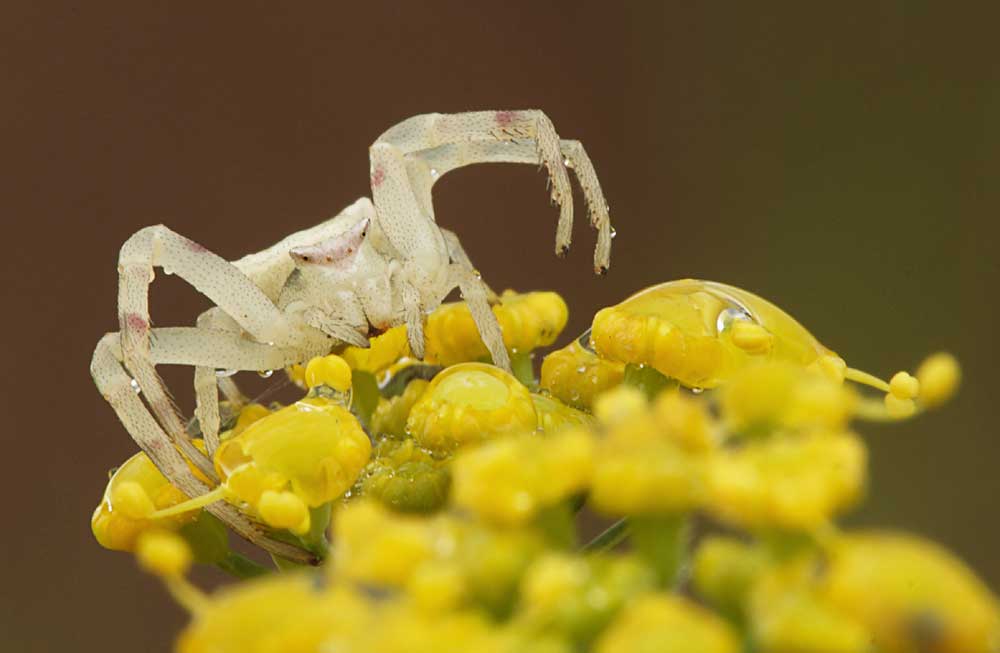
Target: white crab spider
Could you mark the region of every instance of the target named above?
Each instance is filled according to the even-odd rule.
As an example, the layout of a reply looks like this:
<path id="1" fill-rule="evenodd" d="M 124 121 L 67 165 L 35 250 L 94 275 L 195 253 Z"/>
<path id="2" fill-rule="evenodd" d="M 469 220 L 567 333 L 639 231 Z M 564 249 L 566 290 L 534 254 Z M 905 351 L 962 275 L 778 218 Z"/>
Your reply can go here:
<path id="1" fill-rule="evenodd" d="M 384 132 L 370 148 L 372 200 L 361 198 L 332 219 L 289 236 L 269 248 L 231 263 L 162 225 L 143 228 L 127 240 L 119 253 L 119 332 L 106 334 L 98 343 L 90 366 L 93 379 L 130 434 L 168 479 L 192 499 L 210 490 L 187 466 L 185 456 L 208 478 L 217 481 L 210 458 L 218 444 L 220 388 L 228 398 L 239 402 L 242 397 L 232 380 L 217 378 L 216 370 L 272 370 L 303 362 L 346 343 L 366 347 L 369 335 L 405 323 L 413 354 L 423 357 L 423 319 L 456 287 L 460 289 L 496 365 L 509 369 L 510 364 L 498 323 L 490 308 L 491 293 L 468 259 L 455 234 L 436 226 L 431 197 L 432 185 L 447 172 L 466 165 L 489 162 L 543 164 L 549 173 L 552 200 L 561 207 L 556 236 L 557 255 L 569 250 L 573 215 L 572 196 L 567 169 L 573 170 L 582 189 L 593 226 L 599 231 L 594 258 L 595 271 L 603 273 L 609 265 L 611 233 L 607 206 L 591 162 L 579 141 L 560 140 L 547 116 L 536 110 L 417 115 Z M 217 305 L 200 316 L 195 327 L 150 328 L 147 292 L 157 266 L 182 278 Z M 154 367 L 159 364 L 195 365 L 196 413 L 209 455 L 202 454 L 187 438 L 184 422 Z M 216 502 L 207 508 L 241 535 L 273 553 L 297 560 L 306 560 L 310 554 L 267 535 L 265 530 L 226 502 Z"/>

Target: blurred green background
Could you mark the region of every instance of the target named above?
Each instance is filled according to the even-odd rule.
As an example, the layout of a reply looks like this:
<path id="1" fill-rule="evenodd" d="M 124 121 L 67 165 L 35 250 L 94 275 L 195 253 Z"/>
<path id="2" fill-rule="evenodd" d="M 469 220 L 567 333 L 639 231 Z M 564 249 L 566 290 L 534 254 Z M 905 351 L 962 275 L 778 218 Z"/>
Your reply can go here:
<path id="1" fill-rule="evenodd" d="M 914 367 L 925 354 L 942 347 L 957 353 L 965 368 L 965 385 L 954 403 L 911 424 L 861 428 L 871 446 L 871 497 L 849 523 L 909 529 L 940 541 L 971 563 L 993 588 L 1000 588 L 997 444 L 995 422 L 997 242 L 1000 196 L 1000 56 L 997 4 L 898 2 L 775 5 L 768 3 L 251 3 L 4 3 L 0 10 L 0 125 L 3 234 L 5 389 L 3 578 L 0 625 L 5 650 L 165 651 L 186 617 L 128 557 L 102 551 L 90 537 L 88 519 L 102 492 L 106 471 L 135 449 L 86 374 L 92 346 L 103 332 L 115 329 L 116 249 L 137 228 L 160 221 L 232 259 L 333 214 L 368 190 L 367 145 L 393 122 L 421 112 L 538 107 L 547 111 L 562 136 L 584 141 L 604 185 L 618 232 L 609 276 L 590 275 L 593 235 L 580 219 L 568 261 L 552 256 L 556 211 L 547 205 L 544 176 L 532 167 L 484 166 L 453 174 L 434 190 L 439 221 L 458 232 L 486 278 L 496 287 L 549 288 L 565 294 L 572 312 L 564 342 L 584 328 L 595 311 L 648 284 L 688 276 L 720 280 L 756 291 L 789 311 L 853 365 L 881 374 Z M 169 278 L 155 287 L 152 315 L 159 325 L 187 324 L 205 302 Z M 167 377 L 183 406 L 190 406 L 190 370 L 171 370 Z"/>

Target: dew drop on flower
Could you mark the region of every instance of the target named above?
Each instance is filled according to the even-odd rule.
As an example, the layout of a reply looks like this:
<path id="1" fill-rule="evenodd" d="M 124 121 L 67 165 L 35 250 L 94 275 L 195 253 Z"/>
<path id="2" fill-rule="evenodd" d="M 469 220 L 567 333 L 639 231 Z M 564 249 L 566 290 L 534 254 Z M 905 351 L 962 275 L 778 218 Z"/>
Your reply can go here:
<path id="1" fill-rule="evenodd" d="M 580 366 L 576 368 L 576 371 L 581 374 L 585 373 L 587 369 L 585 365 L 580 365 Z"/>
<path id="2" fill-rule="evenodd" d="M 739 307 L 731 307 L 725 309 L 719 313 L 716 324 L 717 333 L 721 333 L 730 327 L 734 321 L 745 321 L 749 322 L 753 319 L 747 311 Z"/>

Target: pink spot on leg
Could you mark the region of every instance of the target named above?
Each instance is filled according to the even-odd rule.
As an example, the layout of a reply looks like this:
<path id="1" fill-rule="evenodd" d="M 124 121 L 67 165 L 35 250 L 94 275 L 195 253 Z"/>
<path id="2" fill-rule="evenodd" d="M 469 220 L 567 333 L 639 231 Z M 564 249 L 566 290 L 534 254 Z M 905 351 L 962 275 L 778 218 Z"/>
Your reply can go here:
<path id="1" fill-rule="evenodd" d="M 371 175 L 371 183 L 373 188 L 377 187 L 383 183 L 385 176 L 385 172 L 381 165 L 376 166 Z"/>
<path id="2" fill-rule="evenodd" d="M 513 111 L 505 110 L 496 112 L 495 119 L 498 125 L 503 128 L 510 126 L 516 118 L 516 113 Z"/>
<path id="3" fill-rule="evenodd" d="M 147 321 L 139 315 L 134 313 L 125 314 L 124 322 L 129 330 L 137 332 L 142 332 L 148 330 L 149 326 Z"/>

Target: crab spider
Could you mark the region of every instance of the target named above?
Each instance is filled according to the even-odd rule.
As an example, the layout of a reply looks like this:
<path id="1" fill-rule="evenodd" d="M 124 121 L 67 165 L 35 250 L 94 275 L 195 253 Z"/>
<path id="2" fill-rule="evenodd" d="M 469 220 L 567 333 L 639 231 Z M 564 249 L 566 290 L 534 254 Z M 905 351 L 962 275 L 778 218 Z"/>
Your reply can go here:
<path id="1" fill-rule="evenodd" d="M 510 363 L 499 325 L 489 305 L 494 296 L 472 265 L 455 234 L 437 226 L 431 199 L 432 185 L 447 172 L 470 164 L 492 162 L 529 163 L 546 167 L 551 185 L 551 199 L 561 207 L 556 233 L 556 254 L 565 254 L 570 244 L 574 209 L 568 171 L 572 169 L 583 192 L 592 225 L 598 232 L 593 266 L 599 274 L 608 269 L 612 236 L 607 207 L 595 170 L 580 142 L 560 140 L 546 114 L 536 110 L 417 115 L 384 132 L 370 148 L 371 199 L 361 198 L 332 219 L 289 236 L 269 248 L 230 262 L 162 225 L 143 228 L 128 239 L 120 250 L 118 304 L 120 331 L 102 337 L 94 353 L 90 370 L 97 386 L 135 441 L 172 483 L 193 499 L 206 493 L 218 480 L 210 458 L 219 444 L 219 390 L 236 404 L 245 400 L 232 380 L 217 377 L 216 370 L 273 370 L 309 360 L 346 344 L 367 347 L 369 335 L 405 323 L 412 353 L 423 357 L 423 320 L 456 286 L 462 293 L 495 364 L 509 370 Z M 217 305 L 200 316 L 195 327 L 151 328 L 147 293 L 158 267 L 183 279 Z M 196 416 L 204 437 L 207 457 L 187 437 L 184 421 L 154 367 L 163 363 L 195 366 Z M 241 535 L 269 551 L 293 560 L 308 561 L 308 553 L 270 536 L 265 529 L 228 504 L 218 501 L 207 508 Z"/>

